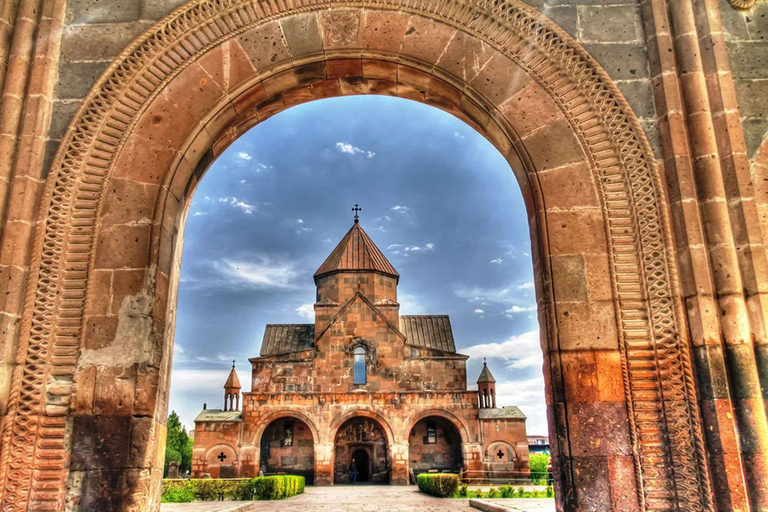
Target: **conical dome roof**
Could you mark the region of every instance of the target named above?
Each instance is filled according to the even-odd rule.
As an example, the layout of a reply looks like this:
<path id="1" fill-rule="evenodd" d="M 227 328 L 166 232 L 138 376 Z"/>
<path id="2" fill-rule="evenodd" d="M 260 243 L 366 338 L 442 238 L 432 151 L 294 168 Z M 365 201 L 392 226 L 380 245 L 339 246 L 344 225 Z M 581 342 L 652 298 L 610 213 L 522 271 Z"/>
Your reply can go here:
<path id="1" fill-rule="evenodd" d="M 235 364 L 233 360 L 232 369 L 224 386 L 225 389 L 232 388 L 241 389 L 241 385 L 239 380 L 235 368 Z"/>
<path id="2" fill-rule="evenodd" d="M 356 221 L 318 270 L 314 274 L 315 281 L 322 276 L 339 272 L 378 272 L 399 279 L 398 273 L 357 221 Z"/>
<path id="3" fill-rule="evenodd" d="M 483 368 L 478 378 L 477 383 L 495 383 L 496 381 L 489 369 L 488 369 L 486 361 L 484 359 Z"/>

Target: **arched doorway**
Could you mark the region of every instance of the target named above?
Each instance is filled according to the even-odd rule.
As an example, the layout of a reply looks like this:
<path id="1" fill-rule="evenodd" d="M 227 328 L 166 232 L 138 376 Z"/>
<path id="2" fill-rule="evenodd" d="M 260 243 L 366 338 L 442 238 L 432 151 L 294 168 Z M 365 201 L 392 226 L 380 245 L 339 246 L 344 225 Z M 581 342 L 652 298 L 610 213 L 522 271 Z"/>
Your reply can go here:
<path id="1" fill-rule="evenodd" d="M 334 484 L 348 484 L 352 482 L 351 475 L 350 476 L 353 459 L 358 473 L 357 478 L 358 482 L 367 482 L 379 484 L 387 484 L 390 480 L 390 467 L 387 438 L 383 428 L 376 420 L 366 417 L 354 417 L 341 425 L 336 434 L 334 444 L 335 457 L 334 461 Z"/>
<path id="2" fill-rule="evenodd" d="M 371 458 L 368 449 L 358 448 L 352 454 L 352 463 L 354 466 L 356 473 L 355 481 L 363 483 L 371 481 Z"/>
<path id="3" fill-rule="evenodd" d="M 3 429 L 2 501 L 8 510 L 26 510 L 33 495 L 41 507 L 56 508 L 84 488 L 108 488 L 105 475 L 122 475 L 126 483 L 108 499 L 142 509 L 156 498 L 141 489 L 158 488 L 152 468 L 165 420 L 159 416 L 168 387 L 179 258 L 187 203 L 201 174 L 228 144 L 253 125 L 295 104 L 323 97 L 367 93 L 392 94 L 439 106 L 473 125 L 507 156 L 529 206 L 548 387 L 557 498 L 565 509 L 611 509 L 611 486 L 621 490 L 629 508 L 643 508 L 649 495 L 658 509 L 708 507 L 710 488 L 682 298 L 678 293 L 666 198 L 645 134 L 616 87 L 586 51 L 541 14 L 518 2 L 411 2 L 392 0 L 366 4 L 338 2 L 253 3 L 249 1 L 199 2 L 187 4 L 137 38 L 105 72 L 86 99 L 62 141 L 50 171 L 36 222 L 31 277 Z M 609 443 L 594 444 L 595 426 L 587 417 L 608 418 L 599 427 Z M 118 394 L 107 384 L 117 375 L 130 375 Z M 114 453 L 131 453 L 131 467 L 107 456 Z M 106 428 L 118 433 L 109 447 L 99 441 Z M 89 471 L 91 460 L 108 460 L 106 471 Z M 119 272 L 131 272 L 124 285 L 112 287 Z M 676 471 L 659 471 L 658 461 L 664 461 Z"/>
<path id="4" fill-rule="evenodd" d="M 460 433 L 454 425 L 445 418 L 437 416 L 429 416 L 417 422 L 412 428 L 409 434 L 409 463 L 410 469 L 414 476 L 426 472 L 447 472 L 460 473 L 463 464 Z"/>
<path id="5" fill-rule="evenodd" d="M 312 432 L 308 426 L 299 419 L 290 417 L 286 418 L 279 418 L 271 422 L 262 435 L 260 442 L 260 466 L 259 471 L 266 475 L 289 474 L 304 476 L 307 484 L 314 484 L 314 444 Z"/>

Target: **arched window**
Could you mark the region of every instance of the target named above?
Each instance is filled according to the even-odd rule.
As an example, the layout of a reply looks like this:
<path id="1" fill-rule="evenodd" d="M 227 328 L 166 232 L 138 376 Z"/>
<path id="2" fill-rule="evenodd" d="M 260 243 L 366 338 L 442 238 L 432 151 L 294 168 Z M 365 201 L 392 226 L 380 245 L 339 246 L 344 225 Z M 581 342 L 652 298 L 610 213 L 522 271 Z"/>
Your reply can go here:
<path id="1" fill-rule="evenodd" d="M 364 347 L 359 346 L 354 349 L 354 384 L 366 384 L 366 351 Z"/>

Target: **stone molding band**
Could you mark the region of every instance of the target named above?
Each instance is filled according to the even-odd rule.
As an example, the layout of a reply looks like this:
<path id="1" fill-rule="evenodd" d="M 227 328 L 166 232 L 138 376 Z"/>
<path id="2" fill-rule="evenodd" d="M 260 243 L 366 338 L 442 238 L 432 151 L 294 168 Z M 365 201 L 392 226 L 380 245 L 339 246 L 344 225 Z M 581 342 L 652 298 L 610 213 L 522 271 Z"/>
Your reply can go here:
<path id="1" fill-rule="evenodd" d="M 85 299 L 100 200 L 116 158 L 133 125 L 154 96 L 186 66 L 205 51 L 247 29 L 276 18 L 305 11 L 344 7 L 404 11 L 445 22 L 483 40 L 526 69 L 562 108 L 588 152 L 602 198 L 624 364 L 624 385 L 629 409 L 639 501 L 644 510 L 662 509 L 711 510 L 709 484 L 685 319 L 677 292 L 677 281 L 664 196 L 650 148 L 633 114 L 613 83 L 590 56 L 565 33 L 528 6 L 496 0 L 370 0 L 362 2 L 219 0 L 199 0 L 170 14 L 124 51 L 102 76 L 79 110 L 54 160 L 41 205 L 30 286 L 18 352 L 22 361 L 13 374 L 10 409 L 2 430 L 2 510 L 26 510 L 29 501 L 44 502 L 48 493 L 58 500 L 67 478 L 68 415 L 82 330 Z"/>

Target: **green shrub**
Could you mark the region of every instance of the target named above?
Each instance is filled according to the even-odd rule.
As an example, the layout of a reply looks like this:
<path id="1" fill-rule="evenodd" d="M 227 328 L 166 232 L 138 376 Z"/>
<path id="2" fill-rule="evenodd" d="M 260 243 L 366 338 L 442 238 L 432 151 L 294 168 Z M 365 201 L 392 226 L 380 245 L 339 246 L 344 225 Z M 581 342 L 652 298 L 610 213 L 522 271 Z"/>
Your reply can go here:
<path id="1" fill-rule="evenodd" d="M 250 485 L 252 492 L 253 499 L 258 500 L 271 500 L 282 499 L 300 494 L 304 492 L 305 484 L 305 479 L 303 476 L 287 475 L 278 475 L 274 476 L 258 477 L 251 480 Z"/>
<path id="2" fill-rule="evenodd" d="M 498 498 L 499 496 L 499 492 L 496 488 L 492 488 L 486 493 L 486 497 L 489 498 Z"/>
<path id="3" fill-rule="evenodd" d="M 458 496 L 461 497 L 466 497 L 467 495 L 467 490 L 468 488 L 466 484 L 461 484 L 458 490 Z"/>
<path id="4" fill-rule="evenodd" d="M 459 486 L 459 479 L 458 475 L 445 473 L 440 474 L 434 473 L 425 473 L 417 476 L 417 484 L 420 491 L 439 497 L 449 497 L 455 494 Z"/>
<path id="5" fill-rule="evenodd" d="M 287 475 L 280 475 L 248 479 L 193 479 L 189 480 L 175 479 L 167 479 L 163 480 L 162 501 L 166 502 L 217 501 L 231 500 L 236 501 L 265 500 L 273 500 L 291 497 L 304 492 L 305 480 L 303 476 Z"/>
<path id="6" fill-rule="evenodd" d="M 530 454 L 529 459 L 531 480 L 534 485 L 547 485 L 549 482 L 549 476 L 547 468 L 550 463 L 550 455 L 546 454 Z"/>
<path id="7" fill-rule="evenodd" d="M 499 492 L 502 498 L 513 498 L 515 492 L 513 487 L 506 485 L 508 486 L 503 486 L 499 488 Z"/>
<path id="8" fill-rule="evenodd" d="M 191 486 L 172 486 L 167 489 L 164 485 L 161 497 L 161 503 L 185 503 L 194 501 L 195 496 Z"/>
<path id="9" fill-rule="evenodd" d="M 518 494 L 520 497 L 524 497 L 525 490 L 523 486 L 519 486 L 521 487 L 518 487 Z"/>
<path id="10" fill-rule="evenodd" d="M 550 485 L 549 484 L 546 488 L 546 496 L 549 498 L 553 497 L 553 487 Z"/>

